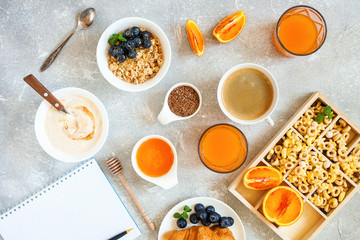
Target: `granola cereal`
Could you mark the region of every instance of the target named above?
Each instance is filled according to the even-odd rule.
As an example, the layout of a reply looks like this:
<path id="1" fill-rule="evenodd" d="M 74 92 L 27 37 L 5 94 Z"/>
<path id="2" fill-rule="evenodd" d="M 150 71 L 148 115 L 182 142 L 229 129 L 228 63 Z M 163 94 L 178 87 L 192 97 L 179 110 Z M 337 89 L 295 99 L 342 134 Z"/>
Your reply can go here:
<path id="1" fill-rule="evenodd" d="M 151 79 L 157 74 L 164 63 L 164 56 L 163 51 L 160 40 L 156 36 L 151 33 L 150 39 L 151 43 L 151 47 L 146 49 L 142 47 L 138 48 L 136 58 L 132 59 L 127 58 L 122 64 L 118 62 L 115 57 L 108 55 L 107 57 L 109 65 L 109 69 L 112 71 L 115 76 L 127 82 L 134 84 L 140 84 L 145 82 Z M 145 31 L 145 29 L 140 27 L 141 31 Z"/>

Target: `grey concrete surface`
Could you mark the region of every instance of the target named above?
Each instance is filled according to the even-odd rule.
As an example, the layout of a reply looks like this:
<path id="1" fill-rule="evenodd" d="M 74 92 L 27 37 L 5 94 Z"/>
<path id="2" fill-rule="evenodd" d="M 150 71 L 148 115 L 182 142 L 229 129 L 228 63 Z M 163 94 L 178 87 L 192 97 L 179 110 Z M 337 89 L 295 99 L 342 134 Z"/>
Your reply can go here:
<path id="1" fill-rule="evenodd" d="M 178 202 L 191 197 L 200 196 L 214 197 L 227 203 L 237 212 L 244 223 L 247 239 L 278 239 L 280 238 L 228 191 L 227 187 L 242 169 L 230 174 L 216 174 L 205 168 L 197 156 L 197 143 L 202 132 L 211 125 L 224 122 L 233 124 L 240 128 L 247 136 L 250 148 L 246 164 L 251 160 L 314 91 L 320 91 L 356 123 L 360 126 L 360 0 L 287 1 L 273 0 L 243 1 L 239 0 L 211 1 L 132 1 L 86 0 L 82 1 L 0 0 L 0 212 L 4 211 L 70 169 L 75 165 L 55 161 L 40 148 L 34 133 L 34 121 L 35 113 L 42 99 L 21 79 L 31 73 L 38 77 L 49 89 L 54 90 L 65 87 L 81 87 L 95 94 L 104 104 L 108 112 L 110 121 L 110 133 L 105 145 L 99 153 L 95 156 L 143 232 L 139 239 L 157 239 L 157 234 L 150 231 L 120 181 L 108 172 L 105 162 L 108 156 L 116 155 L 121 159 L 126 177 L 151 218 L 158 227 L 167 211 Z M 172 47 L 173 59 L 167 75 L 156 87 L 141 93 L 128 93 L 116 89 L 103 78 L 97 67 L 95 52 L 98 39 L 106 27 L 119 18 L 137 16 L 147 18 L 159 24 L 168 36 Z M 272 128 L 263 123 L 251 126 L 234 124 L 221 112 L 216 99 L 217 84 L 223 73 L 234 64 L 251 62 L 263 65 L 271 71 L 278 81 L 280 92 L 279 103 L 272 116 L 276 124 Z M 271 34 L 280 15 L 288 8 L 300 4 L 305 4 L 317 8 L 324 16 L 328 26 L 328 34 L 324 46 L 312 56 L 288 59 L 278 54 L 271 43 Z M 131 150 L 137 140 L 148 134 L 160 134 L 170 139 L 177 148 L 179 160 L 179 184 L 171 190 L 162 190 L 138 177 L 131 166 L 130 159 Z M 203 105 L 198 115 L 189 120 L 163 126 L 155 119 L 162 106 L 164 96 L 169 88 L 180 81 L 194 83 L 203 94 Z M 320 233 L 316 239 L 357 239 L 360 234 L 359 221 L 360 197 L 358 193 Z M 88 30 L 80 32 L 74 36 L 52 66 L 42 74 L 38 70 L 44 60 L 75 26 L 75 16 L 88 6 L 97 9 L 97 20 Z M 220 44 L 212 35 L 212 30 L 221 19 L 236 10 L 244 10 L 247 16 L 247 23 L 242 33 L 232 43 Z M 197 22 L 205 38 L 206 48 L 204 55 L 199 58 L 194 55 L 188 43 L 184 23 L 190 18 Z"/>

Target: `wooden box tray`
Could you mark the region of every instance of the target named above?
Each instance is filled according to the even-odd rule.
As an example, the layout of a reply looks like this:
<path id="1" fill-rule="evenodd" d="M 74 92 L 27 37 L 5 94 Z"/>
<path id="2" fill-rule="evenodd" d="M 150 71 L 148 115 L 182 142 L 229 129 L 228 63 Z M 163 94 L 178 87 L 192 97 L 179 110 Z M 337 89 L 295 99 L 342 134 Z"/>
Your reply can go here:
<path id="1" fill-rule="evenodd" d="M 263 149 L 248 165 L 231 184 L 228 188 L 234 195 L 267 225 L 283 239 L 296 240 L 313 239 L 337 213 L 354 195 L 360 189 L 360 129 L 326 98 L 320 92 L 315 92 L 291 118 L 285 125 L 270 141 Z M 279 226 L 267 220 L 262 213 L 262 202 L 268 190 L 259 191 L 247 189 L 243 184 L 243 176 L 248 169 L 257 166 L 271 166 L 280 170 L 283 175 L 283 181 L 281 185 L 286 185 L 296 190 L 304 200 L 304 210 L 302 216 L 295 224 L 285 227 Z M 333 115 L 331 120 L 327 118 L 318 125 L 314 119 L 327 105 L 331 106 Z M 321 174 L 315 173 L 313 169 L 321 169 Z"/>

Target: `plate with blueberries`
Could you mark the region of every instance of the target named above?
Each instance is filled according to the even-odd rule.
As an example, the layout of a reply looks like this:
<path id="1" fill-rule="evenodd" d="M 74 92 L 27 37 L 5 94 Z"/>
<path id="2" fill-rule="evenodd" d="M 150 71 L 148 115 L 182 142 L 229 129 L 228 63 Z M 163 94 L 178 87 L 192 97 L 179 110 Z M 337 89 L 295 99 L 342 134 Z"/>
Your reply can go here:
<path id="1" fill-rule="evenodd" d="M 195 197 L 181 202 L 176 205 L 167 213 L 162 222 L 159 231 L 158 240 L 162 240 L 166 239 L 166 233 L 173 230 L 180 230 L 190 228 L 194 226 L 205 226 L 212 227 L 217 225 L 221 228 L 229 228 L 233 234 L 236 240 L 244 240 L 246 239 L 243 225 L 239 217 L 233 209 L 223 202 L 214 198 L 204 197 Z"/>

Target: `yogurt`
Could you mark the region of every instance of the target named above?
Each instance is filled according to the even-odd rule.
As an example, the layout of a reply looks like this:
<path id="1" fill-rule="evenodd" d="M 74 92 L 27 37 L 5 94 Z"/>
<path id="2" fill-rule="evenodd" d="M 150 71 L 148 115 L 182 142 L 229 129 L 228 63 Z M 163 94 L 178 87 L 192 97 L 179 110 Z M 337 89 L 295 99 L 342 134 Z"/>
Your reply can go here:
<path id="1" fill-rule="evenodd" d="M 44 123 L 47 136 L 50 143 L 55 149 L 70 155 L 79 155 L 89 151 L 98 143 L 101 137 L 103 129 L 103 119 L 100 110 L 93 101 L 83 96 L 75 95 L 69 95 L 58 98 L 70 114 L 66 114 L 58 111 L 51 106 L 46 114 Z"/>

